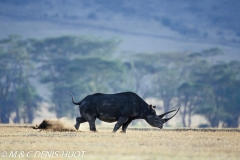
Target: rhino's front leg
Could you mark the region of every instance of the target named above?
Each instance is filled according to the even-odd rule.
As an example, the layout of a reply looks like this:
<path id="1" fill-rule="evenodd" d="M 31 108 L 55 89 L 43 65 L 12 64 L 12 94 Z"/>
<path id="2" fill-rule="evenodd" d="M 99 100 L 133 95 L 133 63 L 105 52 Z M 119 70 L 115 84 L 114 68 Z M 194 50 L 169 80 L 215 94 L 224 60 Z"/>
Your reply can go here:
<path id="1" fill-rule="evenodd" d="M 128 121 L 128 118 L 126 117 L 120 117 L 118 120 L 118 121 L 114 127 L 113 131 L 111 132 L 115 133 L 122 125 Z"/>
<path id="2" fill-rule="evenodd" d="M 122 133 L 126 133 L 126 130 L 128 126 L 132 121 L 133 120 L 128 120 L 127 122 L 123 124 L 122 129 L 121 133 L 122 131 Z"/>

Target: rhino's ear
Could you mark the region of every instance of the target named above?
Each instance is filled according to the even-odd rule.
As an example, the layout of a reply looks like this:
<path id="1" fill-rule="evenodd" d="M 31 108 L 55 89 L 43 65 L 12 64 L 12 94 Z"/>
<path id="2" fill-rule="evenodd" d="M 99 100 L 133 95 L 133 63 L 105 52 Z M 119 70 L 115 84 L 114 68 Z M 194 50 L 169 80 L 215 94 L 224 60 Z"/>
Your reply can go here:
<path id="1" fill-rule="evenodd" d="M 154 109 L 156 109 L 156 106 L 151 107 Z"/>
<path id="2" fill-rule="evenodd" d="M 148 109 L 151 110 L 152 109 L 152 105 L 148 105 Z"/>

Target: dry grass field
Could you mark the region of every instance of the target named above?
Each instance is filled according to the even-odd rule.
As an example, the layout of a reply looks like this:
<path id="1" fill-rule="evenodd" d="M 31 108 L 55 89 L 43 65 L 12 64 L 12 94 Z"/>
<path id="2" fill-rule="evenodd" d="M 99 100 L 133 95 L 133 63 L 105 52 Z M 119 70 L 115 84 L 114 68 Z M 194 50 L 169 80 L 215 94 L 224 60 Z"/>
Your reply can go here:
<path id="1" fill-rule="evenodd" d="M 31 126 L 15 125 L 0 125 L 0 159 L 53 159 L 77 159 L 118 160 L 122 159 L 133 160 L 140 159 L 153 160 L 157 159 L 166 160 L 170 159 L 173 160 L 197 159 L 204 160 L 209 159 L 235 160 L 240 159 L 240 130 L 237 129 L 233 130 L 206 130 L 162 129 L 164 130 L 156 129 L 136 129 L 132 128 L 128 129 L 126 134 L 118 133 L 111 133 L 112 128 L 98 127 L 98 133 L 89 132 L 87 128 L 80 129 L 83 131 L 73 132 L 57 132 L 33 130 Z M 83 155 L 82 151 L 86 151 Z"/>

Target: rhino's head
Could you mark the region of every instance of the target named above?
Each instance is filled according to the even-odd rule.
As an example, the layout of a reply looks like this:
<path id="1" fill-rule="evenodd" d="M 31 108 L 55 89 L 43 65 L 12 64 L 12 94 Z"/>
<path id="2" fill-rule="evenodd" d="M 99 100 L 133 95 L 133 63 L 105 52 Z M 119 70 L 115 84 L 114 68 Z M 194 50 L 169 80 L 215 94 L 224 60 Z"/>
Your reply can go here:
<path id="1" fill-rule="evenodd" d="M 146 117 L 146 121 L 149 122 L 147 123 L 153 127 L 156 127 L 162 129 L 164 123 L 165 123 L 176 115 L 179 110 L 180 107 L 178 108 L 176 112 L 172 117 L 168 118 L 163 118 L 166 114 L 170 113 L 175 111 L 176 110 L 169 111 L 163 114 L 159 115 L 157 115 L 155 109 L 156 111 L 156 107 L 151 105 L 149 105 L 148 108 L 148 113 Z"/>

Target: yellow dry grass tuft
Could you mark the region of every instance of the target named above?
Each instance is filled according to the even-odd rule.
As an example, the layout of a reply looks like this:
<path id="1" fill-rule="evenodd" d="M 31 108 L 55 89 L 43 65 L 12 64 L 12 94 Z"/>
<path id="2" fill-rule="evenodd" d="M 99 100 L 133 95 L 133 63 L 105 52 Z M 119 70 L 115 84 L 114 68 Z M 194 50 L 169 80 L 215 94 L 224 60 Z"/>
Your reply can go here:
<path id="1" fill-rule="evenodd" d="M 166 160 L 193 159 L 203 160 L 208 159 L 237 160 L 240 156 L 240 134 L 239 130 L 169 130 L 139 130 L 129 129 L 126 134 L 118 133 L 111 133 L 112 128 L 104 128 L 98 127 L 98 133 L 94 133 L 86 130 L 79 132 L 46 132 L 32 129 L 31 126 L 22 126 L 16 125 L 12 126 L 6 125 L 0 125 L 0 154 L 4 151 L 10 152 L 11 151 L 68 151 L 87 151 L 84 155 L 83 159 L 94 159 L 103 160 L 107 159 L 111 160 L 126 159 L 132 160 L 139 159 L 162 159 Z M 20 158 L 19 156 L 14 159 L 29 159 L 26 157 Z M 65 157 L 58 157 L 58 159 L 72 159 Z M 46 159 L 57 159 L 53 157 L 51 158 L 43 158 Z M 33 159 L 43 159 L 38 157 Z"/>

